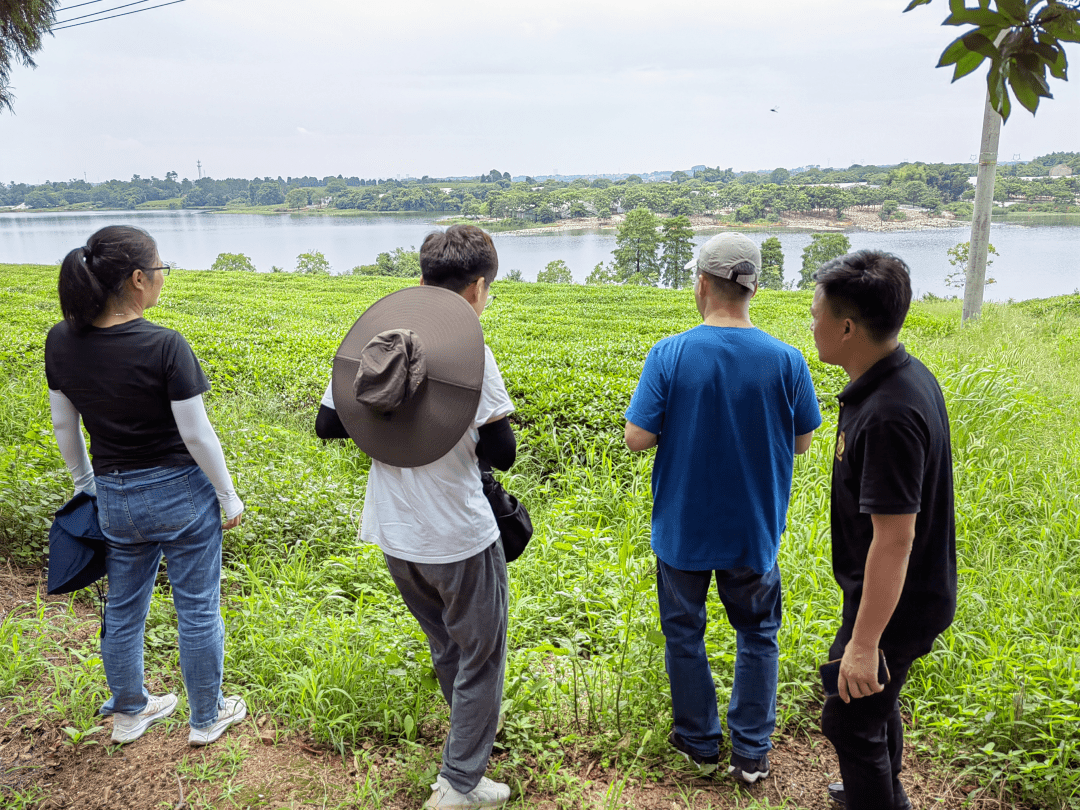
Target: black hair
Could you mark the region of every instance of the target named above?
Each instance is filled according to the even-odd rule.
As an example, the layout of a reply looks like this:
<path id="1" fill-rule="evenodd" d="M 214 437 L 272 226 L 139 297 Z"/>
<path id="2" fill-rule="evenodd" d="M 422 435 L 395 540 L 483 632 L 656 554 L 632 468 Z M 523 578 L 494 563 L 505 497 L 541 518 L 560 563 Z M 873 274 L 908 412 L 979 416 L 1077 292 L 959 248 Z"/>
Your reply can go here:
<path id="1" fill-rule="evenodd" d="M 841 318 L 850 318 L 864 327 L 874 342 L 883 343 L 897 336 L 903 324 L 911 302 L 910 271 L 905 262 L 894 254 L 875 250 L 859 250 L 827 262 L 814 274 L 813 279 L 822 286 L 826 301 L 834 315 Z"/>
<path id="2" fill-rule="evenodd" d="M 491 237 L 476 225 L 454 225 L 441 232 L 435 232 L 428 235 L 422 244 L 419 255 L 422 276 L 425 285 L 443 287 L 460 294 L 481 275 L 489 286 L 498 272 L 498 257 Z"/>
<path id="3" fill-rule="evenodd" d="M 736 281 L 707 273 L 700 272 L 707 280 L 717 297 L 724 301 L 734 303 L 742 303 L 749 300 L 756 291 Z M 737 276 L 757 275 L 758 269 L 752 262 L 744 261 L 733 266 Z"/>
<path id="4" fill-rule="evenodd" d="M 100 315 L 111 296 L 121 297 L 126 283 L 136 269 L 146 270 L 154 266 L 158 255 L 155 240 L 146 232 L 133 226 L 106 226 L 93 234 L 84 246 L 70 251 L 62 262 L 59 276 L 58 291 L 63 317 L 77 330 L 84 330 Z"/>

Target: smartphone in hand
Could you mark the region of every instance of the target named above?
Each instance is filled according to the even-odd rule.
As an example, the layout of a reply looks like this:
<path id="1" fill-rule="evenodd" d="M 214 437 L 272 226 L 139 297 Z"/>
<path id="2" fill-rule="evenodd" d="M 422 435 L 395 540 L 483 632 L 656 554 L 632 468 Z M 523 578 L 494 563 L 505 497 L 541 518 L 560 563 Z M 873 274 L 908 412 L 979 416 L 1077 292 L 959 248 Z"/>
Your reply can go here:
<path id="1" fill-rule="evenodd" d="M 826 698 L 838 696 L 838 678 L 840 669 L 841 659 L 835 659 L 820 666 L 819 670 L 825 695 Z M 889 683 L 890 675 L 883 652 L 879 647 L 879 663 L 877 677 L 880 684 L 884 685 Z"/>

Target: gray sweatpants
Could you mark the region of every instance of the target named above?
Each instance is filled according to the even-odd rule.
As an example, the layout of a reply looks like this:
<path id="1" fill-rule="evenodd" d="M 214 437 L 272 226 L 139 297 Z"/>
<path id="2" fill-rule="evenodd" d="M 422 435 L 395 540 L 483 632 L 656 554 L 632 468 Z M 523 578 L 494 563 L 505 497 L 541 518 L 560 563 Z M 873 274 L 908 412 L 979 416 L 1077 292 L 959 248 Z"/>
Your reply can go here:
<path id="1" fill-rule="evenodd" d="M 433 663 L 444 698 L 450 707 L 450 731 L 443 748 L 441 774 L 458 792 L 466 793 L 475 787 L 485 772 L 495 738 L 502 699 L 506 651 L 508 601 L 507 570 L 502 544 L 498 539 L 484 551 L 462 561 L 445 564 L 415 563 L 384 555 L 389 570 L 405 602 L 427 636 Z"/>

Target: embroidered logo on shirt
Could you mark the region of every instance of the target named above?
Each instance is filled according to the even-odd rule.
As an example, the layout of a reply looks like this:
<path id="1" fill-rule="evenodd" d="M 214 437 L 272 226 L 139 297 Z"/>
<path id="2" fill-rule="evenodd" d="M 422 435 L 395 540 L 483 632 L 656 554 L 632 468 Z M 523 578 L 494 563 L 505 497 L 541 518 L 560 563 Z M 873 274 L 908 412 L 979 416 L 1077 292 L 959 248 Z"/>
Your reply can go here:
<path id="1" fill-rule="evenodd" d="M 835 455 L 837 460 L 842 461 L 842 457 L 846 447 L 844 431 L 839 431 L 837 437 L 835 449 Z"/>

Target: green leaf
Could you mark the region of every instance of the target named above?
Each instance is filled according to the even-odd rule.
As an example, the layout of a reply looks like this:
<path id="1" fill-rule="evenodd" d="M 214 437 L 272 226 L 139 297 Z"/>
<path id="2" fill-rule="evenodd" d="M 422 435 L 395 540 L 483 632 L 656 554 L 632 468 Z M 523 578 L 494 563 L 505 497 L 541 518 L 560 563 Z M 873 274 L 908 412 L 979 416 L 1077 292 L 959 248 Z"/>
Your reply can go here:
<path id="1" fill-rule="evenodd" d="M 1052 76 L 1061 80 L 1067 80 L 1067 70 L 1068 66 L 1065 52 L 1063 48 L 1058 48 L 1055 60 L 1052 62 L 1047 62 L 1048 67 Z"/>
<path id="2" fill-rule="evenodd" d="M 1059 15 L 1054 19 L 1042 23 L 1040 27 L 1045 31 L 1057 39 L 1075 43 L 1080 42 L 1080 11 L 1068 11 L 1061 9 Z"/>
<path id="3" fill-rule="evenodd" d="M 1000 30 L 1011 27 L 1011 22 L 1005 15 L 986 9 L 965 9 L 961 11 L 955 11 L 943 21 L 942 25 L 964 25 L 968 24 L 995 28 Z"/>
<path id="4" fill-rule="evenodd" d="M 981 54 L 973 52 L 968 52 L 963 58 L 956 63 L 954 74 L 952 80 L 954 82 L 974 71 L 985 59 Z"/>
<path id="5" fill-rule="evenodd" d="M 1040 97 L 1037 91 L 1032 87 L 1023 71 L 1015 70 L 1009 74 L 1008 81 L 1017 100 L 1026 108 L 1034 114 L 1037 109 Z"/>
<path id="6" fill-rule="evenodd" d="M 1028 12 L 1024 0 L 998 0 L 997 5 L 1000 11 L 1013 22 L 1019 24 L 1028 21 Z"/>
<path id="7" fill-rule="evenodd" d="M 1001 115 L 1003 122 L 1007 120 L 1012 109 L 1000 64 L 995 63 L 988 72 L 987 81 L 990 105 Z"/>
<path id="8" fill-rule="evenodd" d="M 663 647 L 666 643 L 666 639 L 662 632 L 655 629 L 650 629 L 646 636 L 648 642 L 656 646 Z"/>

